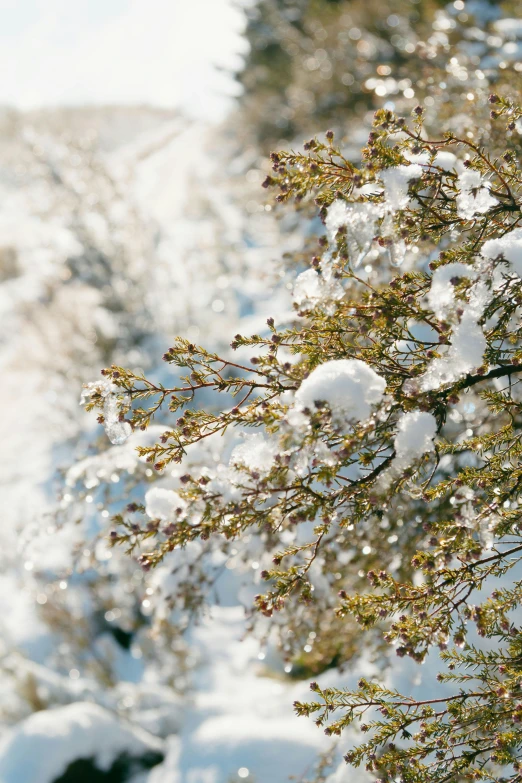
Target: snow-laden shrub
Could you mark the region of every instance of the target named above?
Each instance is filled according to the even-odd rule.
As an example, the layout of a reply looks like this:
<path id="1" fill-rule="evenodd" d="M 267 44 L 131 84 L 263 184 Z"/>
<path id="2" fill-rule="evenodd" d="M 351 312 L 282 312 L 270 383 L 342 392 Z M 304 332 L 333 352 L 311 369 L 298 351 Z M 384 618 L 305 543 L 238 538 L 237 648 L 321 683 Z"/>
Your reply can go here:
<path id="1" fill-rule="evenodd" d="M 312 263 L 322 274 L 327 268 L 344 290 L 323 308 L 319 288 L 296 301 L 300 319 L 278 324 L 270 317 L 266 334 L 234 337 L 231 346 L 242 358 L 215 354 L 178 337 L 163 359 L 184 372 L 180 385 L 162 386 L 119 366 L 103 370 L 106 380 L 117 387 L 121 412 L 131 427 L 146 427 L 163 404 L 178 418 L 157 443 L 137 450 L 161 477 L 182 463 L 171 496 L 182 510 L 165 531 L 141 525 L 136 507 L 114 518 L 113 543 L 136 553 L 145 571 L 155 568 L 174 551 L 200 542 L 210 552 L 256 538 L 272 564 L 260 573 L 267 586 L 253 601 L 261 616 L 280 615 L 279 628 L 291 630 L 296 650 L 313 623 L 313 648 L 328 666 L 329 633 L 343 634 L 349 617 L 367 632 L 376 652 L 382 639 L 419 664 L 439 648 L 441 692 L 431 697 L 404 695 L 375 678 L 363 678 L 352 691 L 311 683 L 317 702 L 296 702 L 297 714 L 310 715 L 332 736 L 358 721 L 369 739 L 346 754 L 346 761 L 379 774 L 381 780 L 428 781 L 499 779 L 503 768 L 517 775 L 520 723 L 517 610 L 521 599 L 516 567 L 522 557 L 519 521 L 520 425 L 518 376 L 522 370 L 522 335 L 518 313 L 522 297 L 522 281 L 518 272 L 518 220 L 522 190 L 514 128 L 522 108 L 494 94 L 490 149 L 473 136 L 450 133 L 432 141 L 423 124 L 423 107 L 414 108 L 411 123 L 387 110 L 377 111 L 361 168 L 346 160 L 328 132 L 325 144 L 314 138 L 304 153 L 274 153 L 272 185 L 281 187 L 281 201 L 313 191 L 328 229 Z M 243 481 L 230 480 L 235 491 L 215 481 L 215 465 L 190 467 L 187 456 L 196 445 L 249 427 L 257 431 L 233 450 L 230 468 L 245 473 Z M 361 277 L 357 220 L 351 221 L 350 205 L 365 204 L 373 227 L 365 275 Z M 234 401 L 219 409 L 198 407 L 198 395 L 210 388 Z M 436 164 L 441 146 L 463 164 L 463 172 Z M 104 396 L 93 388 L 88 408 L 104 408 Z M 491 639 L 495 652 L 488 652 L 477 638 Z M 160 519 L 168 495 L 161 495 Z M 184 601 L 182 586 L 174 603 Z M 333 190 L 332 166 L 338 172 Z"/>

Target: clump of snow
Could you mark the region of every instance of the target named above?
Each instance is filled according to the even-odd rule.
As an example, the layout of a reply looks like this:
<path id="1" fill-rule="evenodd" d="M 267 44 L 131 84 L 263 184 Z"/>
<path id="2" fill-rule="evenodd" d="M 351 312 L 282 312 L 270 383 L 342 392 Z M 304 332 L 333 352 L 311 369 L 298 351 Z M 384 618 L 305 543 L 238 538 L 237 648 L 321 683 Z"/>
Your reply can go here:
<path id="1" fill-rule="evenodd" d="M 412 180 L 419 179 L 422 174 L 422 168 L 418 163 L 407 165 L 402 165 L 381 171 L 379 175 L 384 184 L 385 192 L 385 207 L 387 211 L 395 212 L 406 207 L 409 201 L 408 190 L 409 184 Z"/>
<path id="2" fill-rule="evenodd" d="M 384 184 L 384 201 L 381 207 L 381 213 L 384 218 L 381 225 L 381 234 L 394 240 L 387 247 L 390 263 L 394 266 L 398 267 L 402 265 L 406 257 L 407 247 L 406 243 L 397 233 L 394 223 L 394 216 L 397 211 L 405 208 L 409 202 L 408 188 L 411 181 L 418 179 L 422 176 L 422 167 L 418 162 L 390 168 L 380 172 L 379 176 Z"/>
<path id="3" fill-rule="evenodd" d="M 371 406 L 380 403 L 384 394 L 387 383 L 368 365 L 359 359 L 341 359 L 328 361 L 316 367 L 302 383 L 296 394 L 296 405 L 301 409 L 308 408 L 313 411 L 316 403 L 325 402 L 329 405 L 334 419 L 339 425 L 351 420 L 361 421 L 367 419 L 371 412 Z"/>
<path id="4" fill-rule="evenodd" d="M 267 440 L 261 435 L 256 433 L 247 435 L 242 443 L 235 447 L 232 452 L 230 459 L 230 468 L 244 467 L 251 472 L 266 476 L 270 471 L 274 463 L 274 459 L 277 449 L 276 444 Z"/>
<path id="5" fill-rule="evenodd" d="M 152 752 L 163 755 L 163 743 L 145 731 L 136 729 L 120 721 L 109 711 L 95 704 L 87 702 L 77 702 L 64 707 L 36 712 L 4 735 L 0 743 L 0 780 L 4 783 L 50 783 L 63 774 L 71 763 L 79 759 L 93 759 L 100 771 L 107 771 L 122 753 L 136 758 Z"/>
<path id="6" fill-rule="evenodd" d="M 436 155 L 432 163 L 429 152 L 416 153 L 404 152 L 404 157 L 412 163 L 422 164 L 426 166 L 433 165 L 446 171 L 450 171 L 456 167 L 457 161 L 457 157 L 449 151 L 445 150 L 440 150 Z"/>
<path id="7" fill-rule="evenodd" d="M 433 166 L 434 165 L 446 171 L 450 171 L 456 168 L 457 162 L 457 158 L 455 154 L 446 150 L 442 150 L 436 153 Z"/>
<path id="8" fill-rule="evenodd" d="M 398 421 L 398 431 L 394 443 L 394 447 L 398 458 L 405 461 L 410 462 L 428 452 L 434 450 L 433 440 L 436 434 L 437 425 L 434 417 L 430 412 L 415 411 L 404 413 Z"/>
<path id="9" fill-rule="evenodd" d="M 351 204 L 341 199 L 336 199 L 328 208 L 325 223 L 330 241 L 334 239 L 337 232 L 340 228 L 347 226 L 350 221 L 351 213 Z"/>
<path id="10" fill-rule="evenodd" d="M 517 274 L 522 277 L 522 228 L 516 228 L 502 237 L 488 240 L 484 244 L 481 251 L 481 255 L 488 260 L 494 260 L 500 256 L 510 263 Z"/>
<path id="11" fill-rule="evenodd" d="M 113 394 L 106 395 L 103 412 L 104 414 L 104 425 L 107 436 L 113 445 L 122 445 L 129 438 L 132 433 L 132 428 L 129 422 L 119 420 L 119 413 L 117 397 Z"/>
<path id="12" fill-rule="evenodd" d="M 397 236 L 393 222 L 393 216 L 397 211 L 406 207 L 409 201 L 408 190 L 410 182 L 420 178 L 422 174 L 422 167 L 417 163 L 411 163 L 380 171 L 379 176 L 384 188 L 377 183 L 367 183 L 358 192 L 367 191 L 376 194 L 384 192 L 384 201 L 380 204 L 368 202 L 346 202 L 340 199 L 333 202 L 328 209 L 325 223 L 330 242 L 334 242 L 337 231 L 346 226 L 346 242 L 349 256 L 354 268 L 358 267 L 371 250 L 373 241 L 378 231 L 377 223 L 380 218 L 384 218 L 381 228 L 381 233 L 394 237 L 394 241 L 388 249 L 392 265 L 400 266 L 404 260 L 407 248 L 405 242 Z"/>
<path id="13" fill-rule="evenodd" d="M 453 332 L 451 349 L 450 353 L 453 359 L 458 361 L 460 365 L 460 373 L 468 372 L 482 364 L 483 355 L 486 347 L 486 340 L 482 328 L 476 323 L 473 312 L 465 312 L 460 322 Z"/>
<path id="14" fill-rule="evenodd" d="M 80 397 L 80 405 L 86 404 L 94 395 L 98 394 L 104 397 L 108 394 L 113 392 L 116 388 L 114 384 L 107 380 L 102 380 L 88 383 L 83 386 Z"/>
<path id="15" fill-rule="evenodd" d="M 477 519 L 476 514 L 472 514 L 474 510 L 472 506 L 470 510 L 471 513 L 468 512 L 468 516 L 475 520 L 475 526 L 478 530 L 479 536 L 481 543 L 486 550 L 490 550 L 492 549 L 496 539 L 495 532 L 500 521 L 497 514 L 492 514 L 485 517 L 480 517 Z"/>
<path id="16" fill-rule="evenodd" d="M 433 415 L 429 412 L 414 411 L 402 413 L 398 421 L 397 432 L 394 441 L 395 455 L 388 469 L 383 472 L 377 481 L 376 487 L 377 491 L 387 491 L 394 480 L 398 479 L 405 470 L 409 468 L 414 462 L 425 454 L 434 451 L 433 440 L 437 431 L 437 424 Z"/>
<path id="17" fill-rule="evenodd" d="M 349 256 L 355 269 L 360 265 L 370 250 L 376 231 L 376 227 L 379 211 L 377 205 L 367 202 L 348 202 L 338 199 L 332 203 L 328 209 L 326 219 L 326 226 L 330 241 L 333 241 L 338 230 L 342 227 L 346 227 L 347 233 L 346 239 Z"/>
<path id="18" fill-rule="evenodd" d="M 443 320 L 452 312 L 455 302 L 454 287 L 452 283 L 453 279 L 464 278 L 474 279 L 477 275 L 477 271 L 471 267 L 461 263 L 455 262 L 437 268 L 433 274 L 430 291 L 428 294 L 428 302 L 430 307 L 439 319 Z"/>
<path id="19" fill-rule="evenodd" d="M 484 214 L 499 202 L 489 192 L 490 185 L 482 179 L 480 172 L 473 170 L 466 170 L 459 175 L 458 181 L 457 210 L 460 217 L 467 220 L 471 220 L 476 214 Z"/>
<path id="20" fill-rule="evenodd" d="M 299 307 L 312 307 L 321 302 L 326 301 L 339 300 L 344 294 L 344 290 L 338 280 L 332 277 L 328 278 L 324 275 L 313 269 L 309 269 L 300 274 L 296 279 L 293 292 L 293 296 L 294 300 Z"/>
<path id="21" fill-rule="evenodd" d="M 464 313 L 459 324 L 454 328 L 449 349 L 445 355 L 432 361 L 425 374 L 418 379 L 421 389 L 425 391 L 436 389 L 445 384 L 453 382 L 482 365 L 484 352 L 486 348 L 486 340 L 482 328 L 477 322 L 476 314 L 471 310 Z"/>
<path id="22" fill-rule="evenodd" d="M 119 420 L 118 393 L 122 393 L 116 385 L 105 379 L 104 381 L 89 383 L 85 385 L 82 391 L 80 401 L 80 405 L 84 404 L 95 394 L 100 394 L 104 400 L 103 412 L 104 418 L 104 425 L 107 436 L 113 445 L 121 445 L 129 438 L 132 433 L 132 428 L 129 422 Z"/>
<path id="23" fill-rule="evenodd" d="M 291 406 L 286 415 L 286 421 L 290 427 L 296 430 L 306 430 L 310 425 L 308 417 L 300 410 L 299 410 Z"/>
<path id="24" fill-rule="evenodd" d="M 153 519 L 159 519 L 165 522 L 173 522 L 182 518 L 186 512 L 187 504 L 185 500 L 178 495 L 175 491 L 159 487 L 155 487 L 147 491 L 145 498 L 145 509 L 148 516 Z"/>
<path id="25" fill-rule="evenodd" d="M 502 278 L 497 272 L 489 273 L 488 277 L 481 277 L 484 270 L 479 267 L 477 271 L 479 278 L 470 289 L 468 297 L 468 303 L 465 310 L 478 321 L 483 314 L 495 291 L 502 282 Z"/>
<path id="26" fill-rule="evenodd" d="M 453 290 L 450 282 L 453 276 L 465 276 L 469 278 L 477 278 L 469 289 L 468 300 L 463 307 L 464 312 L 453 330 L 449 347 L 441 347 L 442 356 L 431 361 L 425 373 L 414 381 L 410 382 L 406 390 L 410 393 L 420 390 L 426 391 L 436 389 L 445 384 L 454 382 L 482 365 L 487 342 L 482 328 L 479 322 L 495 290 L 502 281 L 502 276 L 498 270 L 492 270 L 490 262 L 486 259 L 478 259 L 473 268 L 457 263 L 441 267 L 434 273 L 431 290 L 428 296 L 431 307 L 440 318 L 459 314 L 451 312 L 455 303 Z"/>
<path id="27" fill-rule="evenodd" d="M 206 467 L 201 471 L 201 475 L 205 476 L 207 482 L 206 486 L 207 490 L 217 497 L 219 496 L 224 504 L 238 499 L 241 495 L 241 491 L 237 487 L 244 482 L 245 476 L 239 473 L 236 468 L 232 468 L 228 465 L 222 464 L 218 464 L 215 469 L 210 469 Z"/>

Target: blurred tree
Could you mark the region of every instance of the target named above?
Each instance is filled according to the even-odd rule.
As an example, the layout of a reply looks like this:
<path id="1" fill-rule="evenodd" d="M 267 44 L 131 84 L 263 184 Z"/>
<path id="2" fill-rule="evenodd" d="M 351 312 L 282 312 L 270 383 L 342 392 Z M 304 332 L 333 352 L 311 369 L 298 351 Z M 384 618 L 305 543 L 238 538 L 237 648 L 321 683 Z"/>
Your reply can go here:
<path id="1" fill-rule="evenodd" d="M 301 0 L 297 2 L 282 0 L 262 0 L 247 10 L 248 22 L 246 36 L 251 48 L 238 78 L 245 91 L 241 98 L 241 116 L 264 151 L 280 140 L 310 135 L 319 127 L 346 129 L 350 122 L 360 123 L 366 111 L 375 107 L 380 99 L 365 82 L 393 73 L 396 78 L 406 80 L 401 90 L 411 89 L 417 42 L 432 33 L 432 22 L 435 11 L 446 4 L 440 0 L 417 3 L 410 0 L 391 0 L 384 10 L 382 0 Z"/>

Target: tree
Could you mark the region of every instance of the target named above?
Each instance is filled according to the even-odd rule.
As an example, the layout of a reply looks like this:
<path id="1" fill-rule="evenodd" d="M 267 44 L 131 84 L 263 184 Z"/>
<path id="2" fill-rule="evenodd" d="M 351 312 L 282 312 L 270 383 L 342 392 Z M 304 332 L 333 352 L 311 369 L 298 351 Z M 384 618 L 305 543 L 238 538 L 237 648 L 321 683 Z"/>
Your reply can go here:
<path id="1" fill-rule="evenodd" d="M 367 632 L 362 643 L 379 648 L 383 640 L 419 664 L 440 648 L 442 696 L 422 700 L 386 687 L 380 677 L 362 679 L 354 692 L 310 685 L 319 700 L 295 706 L 299 715 L 311 715 L 334 736 L 355 721 L 369 739 L 346 754 L 346 760 L 378 774 L 383 781 L 519 780 L 522 704 L 519 679 L 520 637 L 516 617 L 521 598 L 517 568 L 522 551 L 519 523 L 521 334 L 517 314 L 522 295 L 522 241 L 517 127 L 522 110 L 509 99 L 491 94 L 491 138 L 486 148 L 483 135 L 446 133 L 434 140 L 424 131 L 422 106 L 414 108 L 411 123 L 389 110 L 378 111 L 358 168 L 334 145 L 333 133 L 306 143 L 304 153 L 274 153 L 270 184 L 280 188 L 282 201 L 314 194 L 326 226 L 310 268 L 297 278 L 294 294 L 299 321 L 280 327 L 269 318 L 267 335 L 235 336 L 232 345 L 241 358 L 218 355 L 179 337 L 163 358 L 182 373 L 182 381 L 169 387 L 116 365 L 104 371 L 105 380 L 87 387 L 88 406 L 143 430 L 163 406 L 178 417 L 155 444 L 137 449 L 161 476 L 172 463 L 190 464 L 192 451 L 216 436 L 239 429 L 255 431 L 232 449 L 228 468 L 199 467 L 180 474 L 177 489 L 155 488 L 117 517 L 111 541 L 137 553 L 145 571 L 195 540 L 223 549 L 253 538 L 273 563 L 261 573 L 267 590 L 255 598 L 256 610 L 267 618 L 277 614 L 291 655 L 312 637 L 319 668 L 348 661 L 357 649 L 354 623 Z M 197 578 L 172 597 L 181 606 L 198 605 Z M 224 402 L 217 409 L 199 407 L 199 394 L 210 391 Z"/>

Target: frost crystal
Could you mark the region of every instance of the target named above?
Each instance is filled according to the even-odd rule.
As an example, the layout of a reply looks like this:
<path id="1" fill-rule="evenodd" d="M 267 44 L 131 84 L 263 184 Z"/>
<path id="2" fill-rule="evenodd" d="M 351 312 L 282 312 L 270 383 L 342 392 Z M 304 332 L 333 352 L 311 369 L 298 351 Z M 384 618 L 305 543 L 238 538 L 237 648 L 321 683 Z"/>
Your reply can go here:
<path id="1" fill-rule="evenodd" d="M 103 413 L 104 419 L 104 425 L 107 436 L 113 445 L 122 445 L 129 438 L 132 433 L 132 428 L 129 422 L 119 420 L 118 397 L 118 387 L 114 384 L 107 380 L 86 384 L 82 390 L 80 400 L 80 405 L 84 405 L 93 395 L 98 394 L 104 399 Z"/>
<path id="2" fill-rule="evenodd" d="M 370 415 L 371 406 L 380 402 L 385 392 L 386 382 L 366 363 L 357 359 L 342 359 L 326 362 L 314 369 L 302 383 L 296 394 L 296 402 L 299 409 L 308 408 L 313 411 L 316 403 L 325 402 L 330 406 L 334 420 L 340 425 L 349 420 L 363 421 Z"/>
<path id="3" fill-rule="evenodd" d="M 157 487 L 154 487 L 147 492 L 145 496 L 145 501 L 146 513 L 150 518 L 170 522 L 176 521 L 184 516 L 187 506 L 186 501 L 178 495 L 175 491 Z"/>
<path id="4" fill-rule="evenodd" d="M 410 462 L 428 452 L 433 451 L 434 447 L 433 440 L 436 434 L 437 425 L 434 417 L 431 413 L 418 411 L 403 413 L 399 420 L 398 425 L 398 432 L 395 438 L 394 445 L 397 456 L 400 460 Z"/>
<path id="5" fill-rule="evenodd" d="M 452 313 L 455 302 L 454 288 L 452 281 L 457 278 L 467 278 L 474 279 L 477 275 L 476 270 L 469 266 L 456 262 L 437 268 L 433 274 L 430 291 L 428 294 L 428 302 L 430 307 L 439 319 L 443 320 Z"/>
<path id="6" fill-rule="evenodd" d="M 459 175 L 458 182 L 459 193 L 456 200 L 458 213 L 460 217 L 467 220 L 471 220 L 476 214 L 483 214 L 498 203 L 497 199 L 490 195 L 489 189 L 490 185 L 482 180 L 480 172 L 472 170 L 467 170 Z"/>
<path id="7" fill-rule="evenodd" d="M 80 405 L 86 404 L 93 396 L 98 394 L 104 398 L 109 394 L 115 391 L 117 387 L 111 382 L 107 380 L 103 380 L 101 381 L 91 382 L 84 385 L 81 392 L 80 399 Z"/>
<path id="8" fill-rule="evenodd" d="M 482 256 L 488 260 L 494 260 L 500 256 L 510 263 L 517 274 L 522 278 L 522 228 L 516 228 L 502 237 L 486 241 L 483 246 L 481 252 Z"/>
<path id="9" fill-rule="evenodd" d="M 117 398 L 113 393 L 106 396 L 103 410 L 104 416 L 104 423 L 106 434 L 113 445 L 122 445 L 129 438 L 132 433 L 132 428 L 129 422 L 119 420 L 119 414 Z"/>

